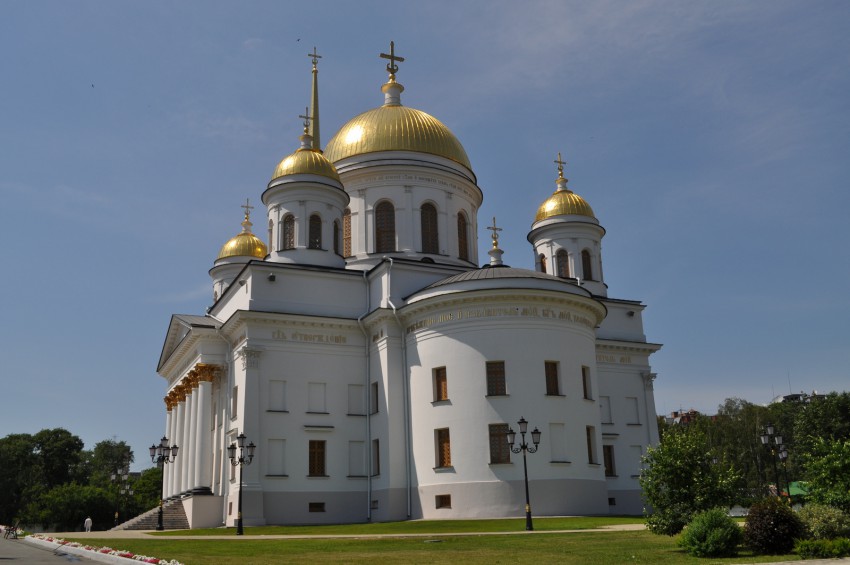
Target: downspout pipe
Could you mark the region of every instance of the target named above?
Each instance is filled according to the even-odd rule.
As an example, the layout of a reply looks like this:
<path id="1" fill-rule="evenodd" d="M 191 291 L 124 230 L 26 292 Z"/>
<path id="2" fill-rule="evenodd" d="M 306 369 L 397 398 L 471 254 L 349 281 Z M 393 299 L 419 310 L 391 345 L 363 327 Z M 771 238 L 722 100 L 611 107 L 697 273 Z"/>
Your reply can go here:
<path id="1" fill-rule="evenodd" d="M 371 357 L 369 336 L 362 319 L 369 314 L 371 306 L 370 301 L 370 292 L 367 271 L 363 270 L 363 275 L 366 303 L 366 309 L 364 313 L 357 318 L 358 325 L 364 336 L 365 380 L 364 390 L 367 398 L 366 407 L 366 432 L 368 455 L 368 466 L 373 460 L 371 433 L 371 415 L 373 411 L 373 407 L 369 406 L 371 399 L 371 393 L 370 370 L 371 365 L 370 358 Z M 371 522 L 372 516 L 372 509 L 371 505 L 372 493 L 372 473 L 370 468 L 367 473 L 367 488 L 366 511 L 367 522 Z"/>

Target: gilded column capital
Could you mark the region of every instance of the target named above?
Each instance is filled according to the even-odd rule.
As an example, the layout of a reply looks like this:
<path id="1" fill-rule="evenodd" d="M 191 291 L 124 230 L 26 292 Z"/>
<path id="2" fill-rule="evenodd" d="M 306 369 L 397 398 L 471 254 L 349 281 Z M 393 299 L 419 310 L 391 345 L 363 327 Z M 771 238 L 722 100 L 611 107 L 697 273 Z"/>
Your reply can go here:
<path id="1" fill-rule="evenodd" d="M 221 373 L 221 367 L 217 365 L 204 363 L 198 363 L 193 371 L 197 376 L 199 382 L 213 382 Z"/>
<path id="2" fill-rule="evenodd" d="M 163 398 L 163 399 L 166 406 L 166 411 L 169 412 L 172 410 L 173 406 L 173 401 L 170 393 Z"/>
<path id="3" fill-rule="evenodd" d="M 185 385 L 181 382 L 175 386 L 172 392 L 175 394 L 175 404 L 180 402 L 184 402 L 186 398 L 186 392 Z"/>

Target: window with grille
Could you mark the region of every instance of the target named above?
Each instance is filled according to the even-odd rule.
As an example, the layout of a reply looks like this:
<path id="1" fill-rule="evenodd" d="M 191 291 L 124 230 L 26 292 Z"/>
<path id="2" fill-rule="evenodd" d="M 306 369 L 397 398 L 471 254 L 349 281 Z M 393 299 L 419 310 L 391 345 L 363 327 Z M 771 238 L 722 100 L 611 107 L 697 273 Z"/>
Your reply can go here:
<path id="1" fill-rule="evenodd" d="M 322 221 L 319 215 L 314 214 L 309 217 L 309 243 L 308 245 L 310 249 L 322 249 Z"/>
<path id="2" fill-rule="evenodd" d="M 487 396 L 503 396 L 507 394 L 506 390 L 505 373 L 505 365 L 503 361 L 492 361 L 486 363 L 487 392 Z"/>
<path id="3" fill-rule="evenodd" d="M 350 209 L 346 209 L 343 213 L 343 256 L 347 257 L 351 256 L 351 213 Z"/>
<path id="4" fill-rule="evenodd" d="M 336 219 L 333 223 L 333 250 L 335 254 L 339 255 L 340 251 L 340 227 L 339 223 Z"/>
<path id="5" fill-rule="evenodd" d="M 510 446 L 507 441 L 507 433 L 509 428 L 508 424 L 489 424 L 489 437 L 490 459 L 490 464 L 510 463 Z"/>
<path id="6" fill-rule="evenodd" d="M 375 252 L 390 252 L 395 251 L 395 213 L 393 204 L 385 200 L 376 206 L 375 211 L 375 239 L 376 243 Z"/>
<path id="7" fill-rule="evenodd" d="M 323 440 L 309 440 L 309 476 L 320 477 L 326 476 L 326 442 Z"/>
<path id="8" fill-rule="evenodd" d="M 590 252 L 587 250 L 583 250 L 581 254 L 582 262 L 582 266 L 583 276 L 585 280 L 594 280 L 592 269 L 591 256 Z"/>
<path id="9" fill-rule="evenodd" d="M 581 371 L 582 376 L 583 396 L 586 399 L 592 399 L 592 387 L 591 382 L 590 371 L 589 367 L 582 366 Z"/>
<path id="10" fill-rule="evenodd" d="M 462 260 L 469 260 L 468 237 L 468 222 L 464 212 L 459 212 L 457 221 L 458 237 L 458 257 Z"/>
<path id="11" fill-rule="evenodd" d="M 614 462 L 614 446 L 610 445 L 603 445 L 603 457 L 605 472 L 605 476 L 612 477 L 616 476 L 616 472 Z"/>
<path id="12" fill-rule="evenodd" d="M 560 395 L 558 363 L 551 361 L 545 361 L 545 372 L 546 394 L 552 396 L 556 396 Z"/>
<path id="13" fill-rule="evenodd" d="M 282 248 L 285 250 L 295 249 L 295 223 L 294 216 L 287 214 L 283 220 L 283 227 Z"/>
<path id="14" fill-rule="evenodd" d="M 269 219 L 268 226 L 268 250 L 271 251 L 277 248 L 273 244 L 273 233 L 274 221 L 271 219 Z"/>
<path id="15" fill-rule="evenodd" d="M 438 468 L 451 467 L 451 451 L 449 429 L 446 428 L 435 430 L 436 456 L 436 467 Z"/>
<path id="16" fill-rule="evenodd" d="M 586 438 L 587 448 L 588 462 L 592 464 L 597 463 L 596 456 L 596 447 L 595 428 L 591 426 L 586 426 Z"/>
<path id="17" fill-rule="evenodd" d="M 540 272 L 545 273 L 547 272 L 547 262 L 546 257 L 542 254 L 539 255 Z"/>
<path id="18" fill-rule="evenodd" d="M 434 370 L 434 401 L 439 401 L 448 400 L 447 379 L 446 367 L 440 367 L 435 369 Z"/>
<path id="19" fill-rule="evenodd" d="M 435 505 L 437 509 L 444 508 L 451 508 L 451 495 L 447 494 L 441 495 L 435 495 Z"/>
<path id="20" fill-rule="evenodd" d="M 570 276 L 568 258 L 568 254 L 565 250 L 561 249 L 556 253 L 557 271 L 557 276 L 564 278 L 569 278 Z"/>
<path id="21" fill-rule="evenodd" d="M 421 218 L 421 226 L 422 252 L 425 253 L 435 254 L 439 253 L 439 248 L 437 224 L 437 211 L 434 205 L 427 203 L 422 205 L 420 212 Z"/>

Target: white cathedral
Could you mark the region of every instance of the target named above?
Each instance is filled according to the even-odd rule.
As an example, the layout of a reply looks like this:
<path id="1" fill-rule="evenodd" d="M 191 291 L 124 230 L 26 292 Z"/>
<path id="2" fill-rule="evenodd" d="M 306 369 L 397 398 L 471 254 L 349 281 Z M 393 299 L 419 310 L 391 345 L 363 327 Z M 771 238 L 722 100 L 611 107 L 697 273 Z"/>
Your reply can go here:
<path id="1" fill-rule="evenodd" d="M 505 434 L 523 417 L 542 433 L 537 452 L 527 454 L 527 472 L 533 515 L 640 514 L 643 506 L 638 479 L 643 451 L 658 440 L 650 356 L 662 346 L 645 341 L 641 301 L 609 298 L 602 268 L 601 241 L 605 233 L 588 202 L 568 188 L 559 155 L 555 191 L 538 208 L 527 237 L 533 252 L 534 270 L 503 265 L 494 218 L 489 259 L 480 267 L 477 249 L 478 213 L 484 197 L 462 144 L 442 122 L 424 112 L 401 105 L 402 85 L 395 79 L 400 59 L 391 48 L 382 104 L 349 120 L 321 150 L 315 49 L 313 55 L 312 103 L 298 150 L 279 162 L 262 196 L 268 232 L 254 235 L 247 202 L 241 232 L 223 246 L 211 269 L 213 302 L 204 315 L 173 315 L 156 371 L 167 381 L 165 436 L 180 448 L 176 459 L 164 466 L 163 497 L 181 502 L 193 528 L 236 524 L 238 495 L 242 489 L 244 525 L 297 524 L 524 516 L 525 488 L 522 456 L 512 453 Z M 251 465 L 232 467 L 227 448 L 243 433 L 256 447 Z"/>

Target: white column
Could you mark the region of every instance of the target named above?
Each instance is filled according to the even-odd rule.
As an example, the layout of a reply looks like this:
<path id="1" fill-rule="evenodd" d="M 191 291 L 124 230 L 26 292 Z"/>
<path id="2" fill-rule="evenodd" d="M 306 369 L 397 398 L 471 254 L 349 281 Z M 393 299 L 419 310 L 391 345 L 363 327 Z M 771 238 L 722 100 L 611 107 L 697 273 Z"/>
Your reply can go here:
<path id="1" fill-rule="evenodd" d="M 188 414 L 187 426 L 188 430 L 188 440 L 187 445 L 189 449 L 187 453 L 186 490 L 191 492 L 194 486 L 195 470 L 197 463 L 197 414 L 198 396 L 197 381 L 191 383 L 192 389 L 192 393 L 189 399 L 189 404 L 190 408 Z"/>
<path id="2" fill-rule="evenodd" d="M 183 441 L 183 435 L 185 407 L 185 398 L 181 401 L 178 395 L 178 400 L 175 406 L 173 415 L 174 429 L 172 439 L 178 446 L 178 454 L 174 463 L 168 464 L 174 468 L 170 472 L 170 496 L 174 496 L 178 495 L 182 492 L 181 485 L 181 476 L 185 454 L 183 451 L 185 448 Z"/>
<path id="3" fill-rule="evenodd" d="M 189 491 L 189 468 L 193 453 L 192 450 L 190 434 L 192 398 L 191 387 L 187 386 L 183 413 L 181 434 L 183 446 L 183 455 L 180 468 L 180 492 L 183 493 Z"/>
<path id="4" fill-rule="evenodd" d="M 212 381 L 202 380 L 199 384 L 199 388 L 197 392 L 198 415 L 197 422 L 197 450 L 198 456 L 196 461 L 194 488 L 195 492 L 210 491 L 212 484 L 212 471 L 211 467 L 213 463 L 211 433 L 210 427 L 211 423 L 212 391 Z"/>

